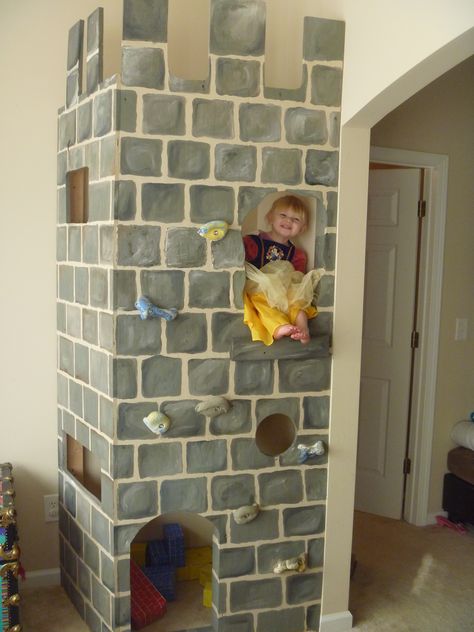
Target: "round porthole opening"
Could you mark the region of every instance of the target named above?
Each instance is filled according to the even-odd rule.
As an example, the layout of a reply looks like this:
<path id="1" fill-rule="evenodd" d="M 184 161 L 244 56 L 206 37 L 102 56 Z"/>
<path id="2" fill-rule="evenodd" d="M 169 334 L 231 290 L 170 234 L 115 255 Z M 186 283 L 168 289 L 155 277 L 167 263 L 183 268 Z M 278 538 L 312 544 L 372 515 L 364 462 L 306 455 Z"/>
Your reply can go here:
<path id="1" fill-rule="evenodd" d="M 262 453 L 271 456 L 276 456 L 280 455 L 288 449 L 292 444 L 295 438 L 295 427 L 292 421 L 287 415 L 276 413 L 265 417 L 258 425 L 256 433 L 256 442 L 257 446 Z"/>

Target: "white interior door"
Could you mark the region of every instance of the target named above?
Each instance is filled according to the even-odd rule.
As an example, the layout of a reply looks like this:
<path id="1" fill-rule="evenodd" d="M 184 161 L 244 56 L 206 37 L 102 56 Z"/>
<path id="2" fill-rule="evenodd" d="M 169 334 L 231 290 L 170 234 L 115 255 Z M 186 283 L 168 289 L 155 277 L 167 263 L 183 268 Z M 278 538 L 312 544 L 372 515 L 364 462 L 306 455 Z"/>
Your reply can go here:
<path id="1" fill-rule="evenodd" d="M 420 186 L 420 169 L 383 169 L 370 171 L 369 187 L 361 378 L 358 452 L 355 507 L 359 510 L 397 519 L 401 519 L 403 491 L 403 464 L 406 446 L 410 379 L 411 339 L 415 295 L 418 206 Z"/>

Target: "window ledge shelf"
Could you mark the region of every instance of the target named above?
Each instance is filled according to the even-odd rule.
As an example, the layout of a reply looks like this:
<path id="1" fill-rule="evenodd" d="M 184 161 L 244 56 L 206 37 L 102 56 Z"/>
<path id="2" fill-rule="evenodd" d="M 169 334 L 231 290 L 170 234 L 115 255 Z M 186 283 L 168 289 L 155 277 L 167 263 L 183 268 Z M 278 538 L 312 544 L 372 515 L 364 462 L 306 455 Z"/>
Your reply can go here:
<path id="1" fill-rule="evenodd" d="M 237 361 L 253 361 L 287 359 L 303 359 L 319 357 L 328 357 L 330 354 L 330 338 L 328 334 L 313 336 L 308 344 L 304 345 L 296 341 L 286 338 L 281 339 L 268 346 L 260 342 L 253 342 L 246 339 L 235 339 L 231 341 L 230 356 L 231 360 Z"/>

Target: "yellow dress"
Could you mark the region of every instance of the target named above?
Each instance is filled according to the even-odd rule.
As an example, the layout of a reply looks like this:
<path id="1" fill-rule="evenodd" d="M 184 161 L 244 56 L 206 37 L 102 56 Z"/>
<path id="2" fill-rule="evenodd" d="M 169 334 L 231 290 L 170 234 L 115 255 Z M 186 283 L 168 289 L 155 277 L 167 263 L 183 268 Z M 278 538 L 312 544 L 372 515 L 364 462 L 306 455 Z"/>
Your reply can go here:
<path id="1" fill-rule="evenodd" d="M 312 305 L 315 289 L 322 275 L 322 270 L 312 270 L 305 274 L 295 270 L 292 264 L 285 260 L 276 260 L 265 264 L 260 270 L 247 261 L 245 265 L 247 279 L 244 294 L 244 321 L 250 329 L 253 340 L 261 341 L 268 346 L 274 342 L 273 334 L 278 327 L 285 324 L 295 324 L 296 316 L 300 311 L 304 311 L 309 319 L 317 316 L 317 309 Z"/>

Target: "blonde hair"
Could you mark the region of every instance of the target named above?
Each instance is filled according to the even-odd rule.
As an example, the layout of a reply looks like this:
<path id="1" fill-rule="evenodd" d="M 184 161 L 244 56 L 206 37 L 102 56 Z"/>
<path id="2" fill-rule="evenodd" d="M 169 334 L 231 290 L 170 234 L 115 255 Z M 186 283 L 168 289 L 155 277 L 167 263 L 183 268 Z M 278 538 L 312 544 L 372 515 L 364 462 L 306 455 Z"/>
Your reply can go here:
<path id="1" fill-rule="evenodd" d="M 301 199 L 294 195 L 285 195 L 275 200 L 270 209 L 265 216 L 266 221 L 271 225 L 271 215 L 276 211 L 283 209 L 291 209 L 301 217 L 303 222 L 302 232 L 308 224 L 309 216 L 308 218 L 309 213 L 308 208 L 304 202 Z"/>

